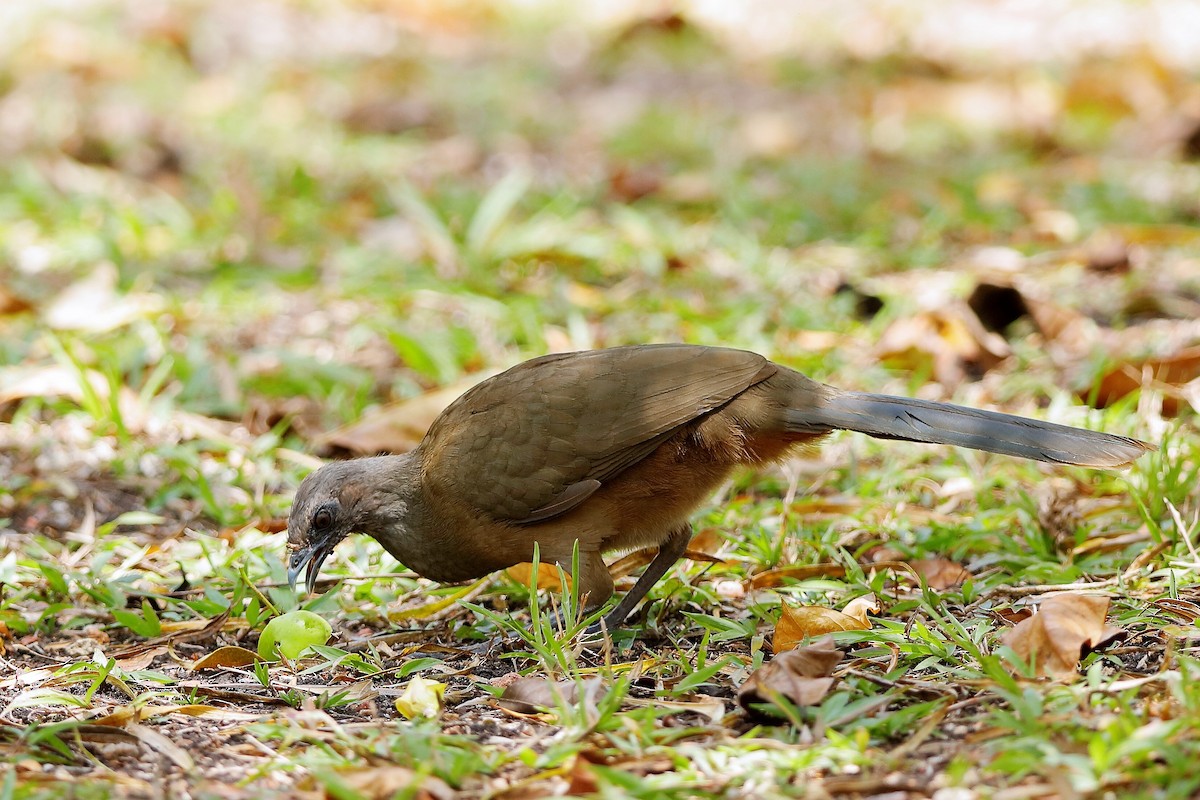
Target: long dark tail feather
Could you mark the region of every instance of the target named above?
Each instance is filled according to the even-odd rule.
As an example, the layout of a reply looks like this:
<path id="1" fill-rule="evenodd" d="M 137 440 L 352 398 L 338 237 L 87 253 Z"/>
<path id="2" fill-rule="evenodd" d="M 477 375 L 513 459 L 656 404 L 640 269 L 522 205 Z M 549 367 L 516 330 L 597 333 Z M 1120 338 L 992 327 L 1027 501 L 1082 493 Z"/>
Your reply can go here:
<path id="1" fill-rule="evenodd" d="M 1135 439 L 1004 414 L 948 404 L 894 396 L 852 392 L 840 392 L 828 398 L 828 404 L 821 407 L 789 409 L 786 416 L 788 429 L 795 432 L 815 432 L 831 429 L 843 429 L 864 433 L 874 437 L 953 445 L 1049 462 L 1092 467 L 1115 467 L 1125 465 L 1155 447 Z"/>

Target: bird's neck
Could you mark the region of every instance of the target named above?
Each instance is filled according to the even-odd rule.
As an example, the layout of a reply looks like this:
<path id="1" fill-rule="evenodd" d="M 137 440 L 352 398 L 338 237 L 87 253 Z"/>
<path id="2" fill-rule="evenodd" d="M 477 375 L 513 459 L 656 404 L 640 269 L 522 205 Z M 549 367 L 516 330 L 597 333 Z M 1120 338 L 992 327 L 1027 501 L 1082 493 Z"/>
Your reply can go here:
<path id="1" fill-rule="evenodd" d="M 362 488 L 371 501 L 363 503 L 356 527 L 362 532 L 382 540 L 381 536 L 398 535 L 405 529 L 420 522 L 419 517 L 424 505 L 421 501 L 420 472 L 420 459 L 412 452 L 401 455 L 376 457 L 361 460 L 363 469 Z"/>
<path id="2" fill-rule="evenodd" d="M 421 460 L 419 452 L 415 451 L 403 455 L 375 457 L 361 460 L 363 471 L 361 476 L 362 490 L 372 499 L 363 505 L 356 517 L 354 529 L 375 538 L 391 554 L 406 565 L 419 558 L 419 551 L 423 549 L 424 532 L 428 525 L 429 511 L 421 486 Z"/>

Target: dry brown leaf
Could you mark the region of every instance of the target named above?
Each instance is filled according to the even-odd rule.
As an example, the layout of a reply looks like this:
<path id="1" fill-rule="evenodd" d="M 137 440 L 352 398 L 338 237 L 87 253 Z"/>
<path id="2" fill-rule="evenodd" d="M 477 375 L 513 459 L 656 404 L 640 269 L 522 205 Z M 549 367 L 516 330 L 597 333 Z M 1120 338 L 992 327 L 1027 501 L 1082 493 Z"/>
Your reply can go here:
<path id="1" fill-rule="evenodd" d="M 1077 676 L 1077 665 L 1083 655 L 1126 634 L 1122 629 L 1104 624 L 1110 601 L 1107 597 L 1074 593 L 1062 593 L 1046 598 L 1033 616 L 1020 623 L 1002 637 L 1002 642 L 1013 649 L 1022 660 L 1032 662 L 1036 676 L 1065 679 Z"/>
<path id="2" fill-rule="evenodd" d="M 373 800 L 387 800 L 398 796 L 411 797 L 417 800 L 449 800 L 455 796 L 454 790 L 442 780 L 433 776 L 420 776 L 410 769 L 394 765 L 381 765 L 337 773 L 339 782 L 350 788 L 357 796 Z M 344 797 L 342 793 L 332 791 L 327 783 L 325 797 L 333 799 Z"/>
<path id="3" fill-rule="evenodd" d="M 578 682 L 570 679 L 553 682 L 543 677 L 523 677 L 505 687 L 498 705 L 507 710 L 521 714 L 532 714 L 547 710 L 554 711 L 561 705 L 583 705 L 588 711 L 589 718 L 595 714 L 597 704 L 607 690 L 606 684 L 598 677 L 587 677 Z"/>
<path id="4" fill-rule="evenodd" d="M 798 706 L 812 705 L 822 701 L 838 680 L 831 675 L 844 654 L 835 647 L 831 637 L 827 637 L 810 645 L 781 653 L 751 675 L 738 691 L 738 703 L 750 713 L 754 704 L 774 702 L 776 698 L 782 697 Z"/>
<path id="5" fill-rule="evenodd" d="M 779 653 L 791 650 L 809 638 L 840 631 L 869 629 L 870 625 L 864 616 L 862 620 L 829 608 L 817 606 L 803 606 L 791 608 L 784 606 L 782 615 L 776 627 L 772 645 L 774 652 Z"/>
<path id="6" fill-rule="evenodd" d="M 568 782 L 567 793 L 570 797 L 593 796 L 598 794 L 600 786 L 595 772 L 592 768 L 591 763 L 586 757 L 577 756 L 573 759 L 567 777 Z"/>
<path id="7" fill-rule="evenodd" d="M 625 203 L 630 203 L 647 196 L 655 194 L 661 190 L 664 177 L 661 169 L 652 166 L 644 167 L 629 165 L 617 165 L 608 175 L 608 190 L 611 197 Z"/>
<path id="8" fill-rule="evenodd" d="M 413 449 L 421 440 L 432 423 L 447 406 L 472 386 L 495 373 L 494 371 L 483 371 L 472 375 L 466 379 L 407 400 L 389 404 L 365 415 L 355 422 L 332 431 L 317 438 L 313 443 L 319 452 L 340 448 L 358 455 L 375 455 L 381 453 L 402 453 Z"/>
<path id="9" fill-rule="evenodd" d="M 892 323 L 880 337 L 877 352 L 880 359 L 911 371 L 931 371 L 935 380 L 949 389 L 958 384 L 970 373 L 978 374 L 992 368 L 1011 353 L 1008 343 L 997 334 L 986 330 L 975 314 L 964 302 L 954 302 L 943 308 L 925 311 Z"/>
<path id="10" fill-rule="evenodd" d="M 1046 340 L 1056 343 L 1066 354 L 1080 357 L 1101 340 L 1105 331 L 1091 318 L 1073 309 L 1058 305 L 1045 299 L 1035 298 L 1026 293 L 1024 299 L 1031 318 L 1038 330 Z"/>
<path id="11" fill-rule="evenodd" d="M 687 551 L 694 554 L 699 553 L 714 557 L 724 545 L 726 540 L 720 529 L 715 527 L 708 527 L 695 534 L 688 546 Z"/>
<path id="12" fill-rule="evenodd" d="M 1093 402 L 1096 408 L 1106 408 L 1137 389 L 1147 386 L 1157 389 L 1163 393 L 1163 416 L 1175 417 L 1190 398 L 1184 388 L 1187 384 L 1200 378 L 1200 345 L 1181 349 L 1169 356 L 1124 362 L 1111 370 L 1101 378 L 1095 393 L 1090 388 L 1078 394 L 1084 401 Z"/>
<path id="13" fill-rule="evenodd" d="M 1200 604 L 1185 599 L 1169 598 L 1160 598 L 1152 603 L 1158 610 L 1176 617 L 1190 624 L 1194 624 L 1200 617 Z"/>
<path id="14" fill-rule="evenodd" d="M 972 576 L 962 565 L 943 558 L 932 558 L 916 560 L 908 563 L 929 588 L 937 590 L 943 590 L 959 586 Z"/>
<path id="15" fill-rule="evenodd" d="M 1027 606 L 1022 606 L 1017 608 L 1012 607 L 1008 607 L 997 609 L 991 612 L 996 617 L 1004 622 L 1014 626 L 1032 617 L 1034 612 Z"/>
<path id="16" fill-rule="evenodd" d="M 871 625 L 867 614 L 876 614 L 879 610 L 878 600 L 874 594 L 866 594 L 853 599 L 841 610 L 844 615 L 861 623 L 863 629 L 869 629 Z"/>
<path id="17" fill-rule="evenodd" d="M 152 662 L 159 656 L 167 653 L 168 649 L 164 644 L 141 652 L 128 657 L 115 659 L 117 666 L 124 671 L 129 672 L 143 670 L 149 667 Z"/>
<path id="18" fill-rule="evenodd" d="M 197 660 L 191 667 L 192 671 L 240 667 L 250 665 L 261 659 L 255 652 L 238 646 L 222 646 Z"/>
<path id="19" fill-rule="evenodd" d="M 750 581 L 750 587 L 756 590 L 780 586 L 788 579 L 799 581 L 822 577 L 834 579 L 844 577 L 846 573 L 845 567 L 837 564 L 818 564 L 814 565 L 791 565 L 768 570 L 754 575 Z"/>
<path id="20" fill-rule="evenodd" d="M 194 643 L 207 640 L 223 630 L 236 630 L 248 627 L 245 618 L 231 618 L 228 610 L 211 619 L 176 621 L 164 621 L 161 626 L 162 635 L 145 641 L 131 644 L 113 651 L 109 654 L 118 660 L 131 658 L 147 651 L 170 644 L 186 642 Z"/>
<path id="21" fill-rule="evenodd" d="M 224 720 L 249 721 L 260 719 L 260 715 L 202 704 L 150 706 L 123 706 L 106 716 L 91 720 L 90 724 L 114 727 L 122 727 L 155 717 L 177 714 L 195 717 L 206 716 Z"/>
<path id="22" fill-rule="evenodd" d="M 537 581 L 538 590 L 549 590 L 555 592 L 561 592 L 563 588 L 563 583 L 560 579 L 557 565 L 542 562 L 538 564 Z M 505 570 L 505 572 L 511 579 L 520 584 L 527 587 L 532 585 L 533 572 L 531 563 L 519 563 Z M 564 572 L 567 584 L 570 585 L 570 575 Z"/>
<path id="23" fill-rule="evenodd" d="M 0 315 L 10 315 L 20 313 L 31 310 L 32 306 L 28 301 L 8 291 L 4 287 L 0 286 Z"/>
<path id="24" fill-rule="evenodd" d="M 846 568 L 837 564 L 817 564 L 815 565 L 791 565 L 768 570 L 753 576 L 750 581 L 750 588 L 756 590 L 776 587 L 784 584 L 788 580 L 801 581 L 816 578 L 830 578 L 835 579 L 845 577 Z M 873 573 L 883 570 L 900 570 L 908 573 L 912 572 L 911 567 L 905 562 L 887 559 L 862 564 L 863 569 Z"/>

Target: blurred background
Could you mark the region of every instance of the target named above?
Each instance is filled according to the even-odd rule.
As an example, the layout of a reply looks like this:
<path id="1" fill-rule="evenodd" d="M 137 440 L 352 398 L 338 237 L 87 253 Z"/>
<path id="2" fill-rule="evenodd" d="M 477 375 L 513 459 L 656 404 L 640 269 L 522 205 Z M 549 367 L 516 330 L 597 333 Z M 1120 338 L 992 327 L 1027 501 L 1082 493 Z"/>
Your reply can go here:
<path id="1" fill-rule="evenodd" d="M 141 506 L 231 524 L 283 515 L 286 487 L 321 454 L 405 449 L 466 381 L 545 351 L 670 340 L 749 347 L 840 385 L 996 404 L 1018 412 L 1049 403 L 1135 408 L 1151 421 L 1189 409 L 1200 370 L 1200 84 L 1200 6 L 1192 2 L 560 2 L 282 1 L 7 0 L 0 10 L 0 459 L 13 478 L 0 508 L 17 530 L 72 529 L 87 497 L 103 518 Z"/>
<path id="2" fill-rule="evenodd" d="M 6 797 L 452 796 L 413 779 L 432 775 L 469 797 L 620 796 L 974 797 L 977 782 L 999 797 L 1193 796 L 1200 701 L 1195 661 L 1200 378 L 1200 9 L 1196 0 L 603 0 L 0 0 L 0 664 L 0 753 Z M 644 621 L 602 665 L 631 679 L 597 724 L 584 703 L 561 729 L 500 713 L 487 697 L 534 662 L 503 640 L 549 627 L 550 614 L 528 615 L 530 571 L 502 573 L 466 589 L 418 580 L 367 537 L 349 537 L 325 564 L 319 597 L 287 588 L 283 531 L 295 485 L 326 457 L 411 449 L 443 406 L 481 377 L 546 352 L 661 340 L 748 348 L 841 387 L 956 401 L 1139 437 L 1161 446 L 1127 471 L 1053 469 L 1013 459 L 834 435 L 820 452 L 733 481 L 697 514 L 691 557 L 655 588 Z M 865 630 L 833 695 L 776 727 L 726 712 L 788 605 L 858 608 Z M 1130 632 L 1122 646 L 1087 656 L 1088 689 L 1008 678 L 1000 635 L 1049 584 L 1085 586 L 1113 596 L 1109 620 Z M 323 666 L 249 666 L 224 645 L 253 646 L 266 617 L 301 606 L 325 615 L 338 634 Z M 438 720 L 396 725 L 401 685 L 419 673 L 450 684 Z M 1071 676 L 1082 647 L 1069 634 L 1054 641 Z"/>

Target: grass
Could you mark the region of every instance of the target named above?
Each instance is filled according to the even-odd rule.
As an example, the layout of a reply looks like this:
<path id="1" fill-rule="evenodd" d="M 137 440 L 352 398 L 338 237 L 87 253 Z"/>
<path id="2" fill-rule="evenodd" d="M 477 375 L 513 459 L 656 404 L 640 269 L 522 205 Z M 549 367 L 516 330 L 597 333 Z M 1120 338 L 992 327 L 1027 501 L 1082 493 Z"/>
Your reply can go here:
<path id="1" fill-rule="evenodd" d="M 1198 449 L 1191 413 L 1164 420 L 1154 390 L 1087 413 L 1078 404 L 1110 366 L 1191 343 L 1184 307 L 1197 296 L 1196 165 L 1139 137 L 1173 131 L 1138 91 L 1175 103 L 1192 74 L 1143 53 L 1112 56 L 1130 78 L 1106 94 L 1088 94 L 1113 67 L 1092 55 L 1032 66 L 927 61 L 901 49 L 867 59 L 844 47 L 832 61 L 740 49 L 684 17 L 605 30 L 558 11 L 467 4 L 445 14 L 388 4 L 261 4 L 251 25 L 232 4 L 172 5 L 151 14 L 121 0 L 106 0 L 58 17 L 24 4 L 0 69 L 9 153 L 0 167 L 0 642 L 0 751 L 3 797 L 288 796 L 387 797 L 435 777 L 463 796 L 725 797 L 927 795 L 958 786 L 985 796 L 1191 797 L 1196 791 L 1196 530 Z M 470 593 L 421 580 L 361 536 L 344 542 L 326 564 L 324 594 L 303 599 L 286 587 L 283 528 L 294 487 L 318 462 L 314 437 L 376 408 L 545 351 L 665 340 L 747 347 L 841 387 L 951 398 L 1145 438 L 1161 446 L 1122 474 L 1055 468 L 972 453 L 835 435 L 822 450 L 770 471 L 736 476 L 693 521 L 718 561 L 676 566 L 609 649 L 580 646 L 575 597 L 495 576 Z M 948 309 L 991 273 L 972 264 L 1017 257 L 1022 291 L 1075 311 L 1113 335 L 1051 340 L 1026 318 L 1003 332 L 1012 355 L 939 385 L 935 359 L 959 345 L 951 336 L 883 358 L 878 343 L 931 308 Z M 880 599 L 871 630 L 839 632 L 840 681 L 821 703 L 756 717 L 737 708 L 734 692 L 766 659 L 782 604 L 836 607 L 868 592 Z M 1125 640 L 1084 657 L 1076 682 L 1038 680 L 999 639 L 1039 586 L 1088 582 L 1109 594 Z M 336 639 L 302 662 L 193 672 L 192 663 L 225 643 L 251 647 L 266 619 L 300 606 L 331 620 Z M 553 678 L 603 675 L 610 689 L 596 705 L 517 715 L 493 700 L 516 673 Z M 936 557 L 966 565 L 973 578 L 958 589 L 923 590 L 881 563 Z M 406 722 L 393 704 L 413 675 L 449 685 L 439 719 Z M 1037 90 L 1057 99 L 1043 118 L 971 116 L 961 97 L 996 103 Z M 1132 268 L 1111 274 L 1086 267 L 1096 241 L 1123 231 Z M 751 575 L 797 563 L 830 567 L 767 589 L 747 588 Z"/>

